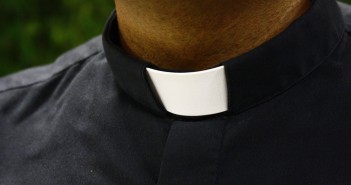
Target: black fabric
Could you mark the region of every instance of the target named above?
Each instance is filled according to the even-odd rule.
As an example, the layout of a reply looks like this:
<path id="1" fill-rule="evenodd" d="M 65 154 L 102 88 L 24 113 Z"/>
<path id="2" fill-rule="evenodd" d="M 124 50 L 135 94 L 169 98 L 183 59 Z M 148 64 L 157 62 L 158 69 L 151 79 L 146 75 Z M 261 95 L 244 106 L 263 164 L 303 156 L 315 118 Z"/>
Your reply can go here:
<path id="1" fill-rule="evenodd" d="M 52 64 L 20 72 L 0 79 L 0 185 L 7 185 L 59 185 L 88 184 L 111 185 L 226 185 L 230 184 L 247 185 L 259 184 L 264 185 L 342 185 L 351 184 L 351 7 L 331 0 L 315 0 L 311 9 L 281 34 L 244 55 L 223 62 L 227 76 L 230 109 L 226 113 L 196 117 L 184 117 L 167 113 L 151 89 L 145 73 L 145 67 L 158 68 L 148 63 L 130 57 L 121 49 L 118 38 L 118 26 L 114 12 L 109 19 L 102 37 L 97 37 L 83 45 L 61 56 Z"/>

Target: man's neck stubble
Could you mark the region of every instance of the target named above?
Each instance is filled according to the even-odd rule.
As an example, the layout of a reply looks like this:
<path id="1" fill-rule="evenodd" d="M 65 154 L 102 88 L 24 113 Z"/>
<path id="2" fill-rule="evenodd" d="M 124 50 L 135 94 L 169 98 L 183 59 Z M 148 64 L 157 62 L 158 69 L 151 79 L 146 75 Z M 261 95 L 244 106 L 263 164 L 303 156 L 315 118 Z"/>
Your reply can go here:
<path id="1" fill-rule="evenodd" d="M 115 0 L 119 27 L 119 36 L 121 40 L 122 46 L 128 53 L 134 57 L 154 64 L 162 69 L 195 71 L 207 69 L 215 66 L 223 62 L 247 52 L 267 41 L 279 34 L 306 11 L 310 6 L 309 0 L 204 0 L 173 0 L 169 1 L 153 0 Z"/>

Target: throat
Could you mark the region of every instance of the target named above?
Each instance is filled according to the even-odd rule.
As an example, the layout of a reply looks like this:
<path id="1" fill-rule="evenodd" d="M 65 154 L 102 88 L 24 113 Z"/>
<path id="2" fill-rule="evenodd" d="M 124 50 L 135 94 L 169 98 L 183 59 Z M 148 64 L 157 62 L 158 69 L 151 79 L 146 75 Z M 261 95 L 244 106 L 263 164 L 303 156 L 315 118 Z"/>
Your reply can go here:
<path id="1" fill-rule="evenodd" d="M 164 5 L 156 0 L 141 1 L 131 0 L 127 3 L 116 0 L 116 5 L 119 28 L 119 35 L 122 46 L 127 53 L 136 58 L 152 63 L 162 69 L 195 71 L 207 69 L 214 67 L 225 61 L 243 54 L 249 51 L 276 36 L 283 31 L 293 22 L 306 12 L 310 6 L 310 0 L 248 0 L 244 2 L 237 0 L 225 0 L 221 3 L 213 0 L 196 0 L 190 1 L 180 0 Z"/>

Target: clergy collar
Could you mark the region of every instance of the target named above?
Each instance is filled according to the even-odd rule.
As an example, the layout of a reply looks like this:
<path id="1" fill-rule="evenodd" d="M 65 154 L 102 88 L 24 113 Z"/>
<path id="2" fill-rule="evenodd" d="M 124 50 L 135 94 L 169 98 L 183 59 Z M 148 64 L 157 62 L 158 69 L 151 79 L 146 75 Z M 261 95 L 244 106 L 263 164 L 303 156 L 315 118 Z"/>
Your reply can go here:
<path id="1" fill-rule="evenodd" d="M 334 0 L 312 0 L 312 6 L 309 11 L 293 23 L 282 33 L 267 42 L 252 50 L 240 56 L 223 62 L 220 66 L 224 66 L 226 77 L 228 101 L 228 111 L 224 112 L 225 115 L 234 115 L 249 109 L 265 102 L 282 93 L 300 81 L 320 65 L 333 51 L 342 40 L 345 25 L 339 8 L 337 4 Z M 117 86 L 133 99 L 155 114 L 165 116 L 170 114 L 164 107 L 150 85 L 146 69 L 147 68 L 159 69 L 150 63 L 133 58 L 124 52 L 120 44 L 118 33 L 118 26 L 115 10 L 107 22 L 103 35 L 103 44 L 106 57 L 114 75 Z"/>

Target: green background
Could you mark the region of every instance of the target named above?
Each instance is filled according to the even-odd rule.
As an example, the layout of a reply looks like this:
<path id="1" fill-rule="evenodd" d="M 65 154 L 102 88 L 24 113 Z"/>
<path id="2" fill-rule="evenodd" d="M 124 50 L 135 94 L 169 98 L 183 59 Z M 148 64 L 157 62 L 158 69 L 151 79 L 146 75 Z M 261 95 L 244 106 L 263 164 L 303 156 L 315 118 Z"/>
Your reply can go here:
<path id="1" fill-rule="evenodd" d="M 38 0 L 1 0 L 0 3 L 0 61 L 0 76 L 2 76 L 27 68 L 53 62 L 55 58 L 65 51 L 74 47 L 102 32 L 106 19 L 114 8 L 114 4 L 113 0 L 91 0 L 87 1 L 77 0 L 62 0 L 58 1 Z M 351 0 L 346 0 L 346 2 L 351 2 Z"/>
<path id="2" fill-rule="evenodd" d="M 0 76 L 15 72 L 19 70 L 52 62 L 57 57 L 64 52 L 76 46 L 101 33 L 103 29 L 106 20 L 114 8 L 114 0 L 88 0 L 90 1 L 77 0 L 0 0 Z"/>

